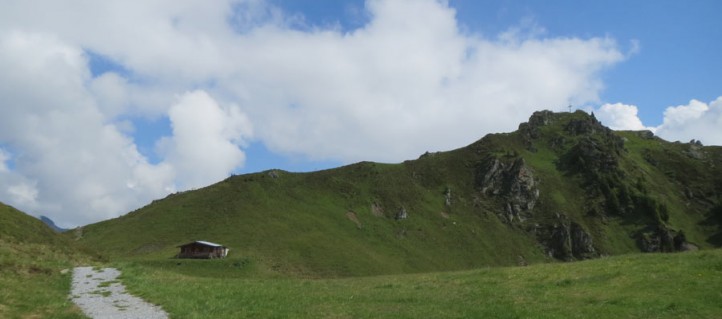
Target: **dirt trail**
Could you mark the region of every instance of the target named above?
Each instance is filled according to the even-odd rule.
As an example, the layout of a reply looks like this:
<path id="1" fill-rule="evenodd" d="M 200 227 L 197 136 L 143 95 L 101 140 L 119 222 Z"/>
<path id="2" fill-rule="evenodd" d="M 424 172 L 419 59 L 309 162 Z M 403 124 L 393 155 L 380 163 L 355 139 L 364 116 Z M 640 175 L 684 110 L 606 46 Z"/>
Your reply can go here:
<path id="1" fill-rule="evenodd" d="M 74 303 L 78 305 L 88 317 L 96 319 L 142 319 L 168 319 L 167 313 L 160 308 L 126 292 L 125 287 L 117 279 L 121 272 L 114 268 L 95 269 L 91 267 L 75 267 L 73 274 L 73 278 L 70 296 Z"/>

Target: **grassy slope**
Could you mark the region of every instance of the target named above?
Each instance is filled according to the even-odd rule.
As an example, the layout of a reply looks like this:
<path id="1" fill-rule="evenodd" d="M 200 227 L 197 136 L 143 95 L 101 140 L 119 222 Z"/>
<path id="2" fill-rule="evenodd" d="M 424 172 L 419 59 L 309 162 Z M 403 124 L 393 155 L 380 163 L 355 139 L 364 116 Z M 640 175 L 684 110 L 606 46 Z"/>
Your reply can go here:
<path id="1" fill-rule="evenodd" d="M 674 254 L 638 254 L 612 257 L 572 263 L 539 264 L 526 267 L 484 268 L 470 271 L 336 279 L 259 278 L 252 265 L 235 264 L 227 260 L 200 261 L 184 260 L 179 264 L 173 260 L 124 262 L 118 266 L 124 271 L 123 280 L 130 290 L 165 308 L 175 318 L 291 318 L 627 318 L 722 318 L 722 249 Z"/>
<path id="2" fill-rule="evenodd" d="M 176 253 L 175 245 L 197 239 L 220 242 L 231 247 L 231 258 L 249 258 L 260 261 L 269 268 L 302 275 L 326 276 L 413 272 L 446 269 L 474 268 L 483 265 L 500 265 L 516 262 L 517 254 L 536 261 L 544 258 L 536 248 L 531 237 L 501 224 L 494 215 L 472 210 L 462 204 L 447 210 L 443 204 L 444 182 L 433 188 L 425 188 L 413 177 L 415 166 L 410 164 L 391 165 L 363 163 L 341 169 L 309 174 L 278 173 L 280 177 L 275 179 L 264 173 L 235 177 L 208 188 L 176 195 L 111 222 L 93 225 L 84 229 L 85 242 L 95 241 L 110 251 L 152 258 L 168 258 Z M 409 219 L 397 221 L 392 218 L 402 206 L 408 211 Z M 374 216 L 372 204 L 377 202 L 388 216 Z M 471 177 L 454 180 L 458 183 L 471 183 Z M 360 227 L 347 216 L 353 211 Z M 459 201 L 471 201 L 460 197 Z M 133 236 L 123 236 L 132 232 Z"/>
<path id="3" fill-rule="evenodd" d="M 68 299 L 71 272 L 62 274 L 61 270 L 70 268 L 77 262 L 87 262 L 91 259 L 83 254 L 75 251 L 71 242 L 54 232 L 42 222 L 0 202 L 0 318 L 84 318 L 81 312 Z"/>
<path id="4" fill-rule="evenodd" d="M 206 188 L 172 195 L 125 216 L 85 227 L 82 243 L 122 258 L 167 259 L 176 253 L 176 245 L 199 239 L 218 242 L 231 247 L 231 258 L 236 262 L 252 261 L 263 271 L 315 277 L 404 273 L 475 268 L 481 266 L 517 264 L 520 257 L 529 262 L 549 261 L 534 234 L 533 224 L 552 225 L 558 222 L 555 216 L 561 214 L 583 226 L 594 238 L 594 247 L 603 254 L 621 254 L 639 251 L 635 236 L 659 221 L 649 213 L 605 214 L 601 216 L 588 214 L 590 205 L 606 210 L 601 198 L 590 196 L 583 176 L 561 168 L 560 158 L 585 136 L 572 136 L 563 129 L 570 120 L 587 120 L 589 115 L 579 112 L 572 114 L 556 114 L 554 123 L 541 127 L 541 136 L 533 142 L 537 151 L 529 151 L 520 133 L 490 135 L 467 147 L 449 152 L 438 153 L 398 164 L 359 163 L 331 170 L 301 174 L 277 171 L 235 176 Z M 668 205 L 670 218 L 665 225 L 674 230 L 683 229 L 689 241 L 702 248 L 718 246 L 713 235 L 720 232 L 719 223 L 709 216 L 722 193 L 722 147 L 705 147 L 706 157 L 700 160 L 684 155 L 689 145 L 644 138 L 632 132 L 617 132 L 627 140 L 618 163 L 623 175 L 611 189 L 617 194 L 620 188 L 630 189 L 634 195 L 651 197 Z M 498 198 L 480 194 L 474 183 L 476 167 L 490 154 L 509 161 L 520 155 L 532 169 L 540 184 L 541 194 L 531 219 L 522 224 L 504 225 L 496 215 L 504 208 Z M 393 217 L 403 206 L 410 218 L 396 221 Z M 450 188 L 452 195 L 452 206 L 444 206 L 444 194 Z M 381 216 L 372 208 L 376 204 L 384 210 Z M 693 198 L 684 195 L 687 188 L 697 196 Z M 560 137 L 565 138 L 562 144 L 553 142 Z M 654 166 L 648 161 L 649 156 L 656 159 Z"/>
<path id="5" fill-rule="evenodd" d="M 722 194 L 722 146 L 704 147 L 704 158 L 700 159 L 690 158 L 687 154 L 690 149 L 690 145 L 686 143 L 669 143 L 660 139 L 641 139 L 632 132 L 618 132 L 622 136 L 629 139 L 625 146 L 629 151 L 629 161 L 627 170 L 648 180 L 647 186 L 660 200 L 668 205 L 671 211 L 669 223 L 681 229 L 691 231 L 692 241 L 706 247 L 712 246 L 717 247 L 722 246 Z"/>

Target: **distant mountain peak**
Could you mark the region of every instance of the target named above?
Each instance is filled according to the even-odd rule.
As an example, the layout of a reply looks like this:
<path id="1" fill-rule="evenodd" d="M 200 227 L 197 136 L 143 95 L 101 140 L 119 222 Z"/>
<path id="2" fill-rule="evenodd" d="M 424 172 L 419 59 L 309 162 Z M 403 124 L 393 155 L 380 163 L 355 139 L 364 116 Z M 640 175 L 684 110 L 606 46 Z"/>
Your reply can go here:
<path id="1" fill-rule="evenodd" d="M 61 228 L 56 225 L 53 220 L 48 217 L 44 216 L 40 216 L 39 219 L 48 226 L 52 229 L 57 232 L 62 232 L 67 231 L 67 229 Z"/>

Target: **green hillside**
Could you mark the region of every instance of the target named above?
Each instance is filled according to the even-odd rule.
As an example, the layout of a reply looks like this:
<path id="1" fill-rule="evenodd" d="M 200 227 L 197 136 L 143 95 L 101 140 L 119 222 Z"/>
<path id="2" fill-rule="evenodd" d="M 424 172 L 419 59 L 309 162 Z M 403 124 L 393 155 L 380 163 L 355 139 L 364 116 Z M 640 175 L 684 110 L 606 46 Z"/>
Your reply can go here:
<path id="1" fill-rule="evenodd" d="M 722 246 L 722 148 L 690 143 L 670 143 L 653 136 L 650 132 L 613 132 L 585 112 L 559 113 L 537 112 L 513 134 L 491 134 L 466 147 L 454 151 L 423 154 L 420 158 L 397 164 L 363 162 L 339 168 L 311 173 L 292 173 L 276 170 L 236 176 L 202 189 L 174 194 L 122 217 L 87 226 L 71 235 L 86 245 L 117 258 L 164 259 L 174 257 L 178 245 L 195 240 L 215 241 L 230 247 L 230 262 L 253 265 L 258 271 L 316 277 L 405 273 L 478 268 L 482 266 L 526 264 L 559 260 L 575 260 L 643 251 L 672 251 L 702 249 Z"/>
<path id="2" fill-rule="evenodd" d="M 66 241 L 40 220 L 32 217 L 10 206 L 0 203 L 0 216 L 3 216 L 0 220 L 0 238 L 6 241 L 41 244 L 58 245 Z"/>
<path id="3" fill-rule="evenodd" d="M 59 235 L 39 220 L 0 202 L 0 318 L 84 318 L 80 311 L 67 299 L 70 286 L 71 270 L 75 264 L 91 262 L 92 258 L 84 252 L 79 251 L 75 243 Z"/>

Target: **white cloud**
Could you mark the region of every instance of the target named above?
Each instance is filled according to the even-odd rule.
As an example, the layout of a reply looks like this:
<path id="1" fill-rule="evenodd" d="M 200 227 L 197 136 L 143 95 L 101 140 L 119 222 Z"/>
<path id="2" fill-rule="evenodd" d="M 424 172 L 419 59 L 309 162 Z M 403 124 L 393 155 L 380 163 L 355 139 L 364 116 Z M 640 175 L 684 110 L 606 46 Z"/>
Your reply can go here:
<path id="1" fill-rule="evenodd" d="M 614 130 L 644 130 L 651 129 L 644 126 L 638 116 L 638 110 L 636 106 L 619 103 L 613 104 L 604 104 L 595 111 L 596 116 L 600 121 L 603 124 Z"/>
<path id="2" fill-rule="evenodd" d="M 664 113 L 663 123 L 657 127 L 655 133 L 661 137 L 673 141 L 677 140 L 686 142 L 692 139 L 699 140 L 706 144 L 722 145 L 722 103 L 722 95 L 708 104 L 697 100 L 691 100 L 689 104 L 672 107 L 668 107 Z"/>
<path id="3" fill-rule="evenodd" d="M 375 1 L 368 4 L 372 19 L 367 26 L 349 33 L 330 31 L 308 33 L 274 28 L 257 29 L 238 40 L 237 58 L 243 62 L 229 80 L 220 83 L 244 108 L 256 125 L 256 135 L 274 150 L 317 158 L 331 158 L 348 162 L 360 160 L 396 161 L 415 156 L 428 149 L 447 149 L 461 146 L 490 132 L 512 130 L 535 110 L 595 101 L 602 85 L 596 75 L 600 70 L 624 59 L 613 40 L 606 38 L 581 39 L 569 38 L 544 39 L 528 37 L 514 41 L 499 41 L 463 34 L 458 30 L 453 10 L 431 1 Z"/>
<path id="4" fill-rule="evenodd" d="M 34 184 L 19 183 L 7 187 L 7 192 L 15 202 L 23 206 L 36 206 L 37 204 L 38 191 Z"/>
<path id="5" fill-rule="evenodd" d="M 92 80 L 89 87 L 96 99 L 99 110 L 103 113 L 106 118 L 113 118 L 119 115 L 126 113 L 129 106 L 129 90 L 127 80 L 115 73 L 111 72 L 107 72 L 93 79 Z"/>
<path id="6" fill-rule="evenodd" d="M 604 124 L 615 130 L 651 130 L 658 136 L 669 141 L 680 141 L 685 142 L 695 139 L 707 144 L 722 145 L 722 100 L 722 95 L 708 104 L 697 100 L 691 100 L 687 105 L 671 106 L 664 111 L 663 123 L 656 127 L 645 127 L 637 115 L 637 107 L 633 105 L 627 105 L 620 103 L 603 105 L 594 111 L 598 119 Z"/>
<path id="7" fill-rule="evenodd" d="M 168 162 L 152 165 L 138 151 L 132 140 L 116 125 L 108 114 L 117 114 L 123 110 L 109 111 L 98 106 L 98 101 L 103 101 L 103 94 L 93 95 L 95 79 L 91 79 L 83 52 L 49 35 L 14 32 L 0 36 L 0 69 L 7 71 L 0 73 L 0 104 L 3 108 L 0 120 L 0 140 L 13 148 L 14 169 L 9 169 L 5 164 L 0 172 L 0 199 L 29 212 L 46 215 L 58 221 L 60 226 L 72 226 L 117 216 L 175 190 L 178 185 L 185 185 L 184 176 L 176 175 L 176 163 Z M 213 179 L 218 177 L 219 169 L 214 167 L 208 170 Z M 221 168 L 226 175 L 233 169 L 226 165 Z M 3 164 L 9 154 L 3 151 Z M 225 132 L 236 127 L 228 126 Z"/>
<path id="8" fill-rule="evenodd" d="M 596 102 L 603 85 L 597 73 L 625 59 L 612 38 L 551 38 L 535 32 L 527 36 L 513 30 L 493 39 L 461 32 L 453 10 L 443 1 L 372 0 L 367 3 L 369 23 L 348 33 L 332 27 L 291 27 L 302 18 L 285 16 L 280 10 L 262 1 L 226 1 L 160 0 L 136 2 L 122 1 L 34 1 L 10 0 L 0 13 L 0 141 L 18 151 L 14 160 L 13 181 L 35 186 L 34 204 L 18 207 L 50 216 L 64 226 L 81 224 L 119 215 L 176 189 L 201 186 L 223 178 L 244 162 L 243 143 L 252 138 L 261 141 L 274 151 L 317 159 L 395 161 L 414 157 L 426 150 L 442 150 L 462 146 L 490 132 L 510 131 L 537 109 L 564 109 L 565 105 Z M 162 158 L 155 166 L 137 151 L 128 117 L 169 117 L 174 134 L 159 142 Z M 89 50 L 121 65 L 125 71 L 92 76 L 84 50 Z M 0 182 L 0 200 L 14 201 L 8 193 L 10 178 Z"/>
<path id="9" fill-rule="evenodd" d="M 180 187 L 184 189 L 205 186 L 226 177 L 230 171 L 244 163 L 245 155 L 238 147 L 244 143 L 244 138 L 250 137 L 251 133 L 250 121 L 234 106 L 224 110 L 205 91 L 194 91 L 182 95 L 169 111 L 173 132 L 173 137 L 162 141 L 160 147 L 166 158 L 165 162 L 169 164 L 174 168 Z"/>
<path id="10" fill-rule="evenodd" d="M 6 151 L 4 149 L 0 148 L 0 173 L 7 172 L 9 171 L 7 163 L 11 158 L 10 154 Z"/>

